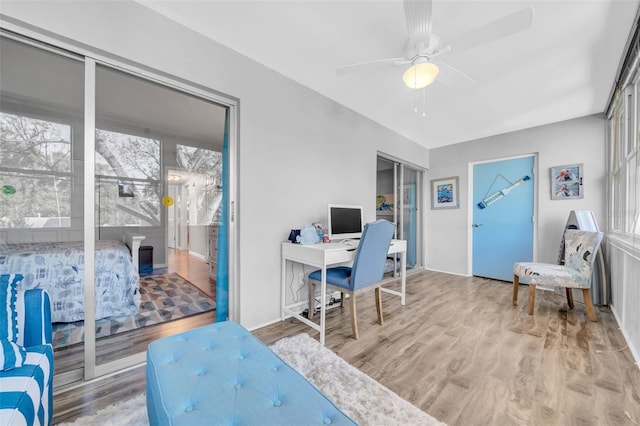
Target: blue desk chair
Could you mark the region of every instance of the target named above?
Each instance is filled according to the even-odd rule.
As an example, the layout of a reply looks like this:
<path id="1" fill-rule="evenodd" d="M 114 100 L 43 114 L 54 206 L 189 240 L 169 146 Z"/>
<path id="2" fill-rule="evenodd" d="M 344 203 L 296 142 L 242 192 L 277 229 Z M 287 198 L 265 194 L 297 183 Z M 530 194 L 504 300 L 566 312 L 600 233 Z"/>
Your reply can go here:
<path id="1" fill-rule="evenodd" d="M 346 293 L 350 294 L 353 333 L 355 338 L 358 339 L 355 292 L 361 289 L 375 285 L 375 291 L 376 305 L 379 323 L 383 325 L 383 319 L 380 282 L 383 277 L 386 258 L 395 229 L 395 224 L 385 220 L 378 221 L 366 224 L 356 252 L 352 267 L 341 266 L 327 269 L 326 276 L 327 287 L 333 287 L 341 290 L 341 307 Z M 315 308 L 315 285 L 321 284 L 321 270 L 316 270 L 309 275 L 309 318 L 312 319 Z"/>

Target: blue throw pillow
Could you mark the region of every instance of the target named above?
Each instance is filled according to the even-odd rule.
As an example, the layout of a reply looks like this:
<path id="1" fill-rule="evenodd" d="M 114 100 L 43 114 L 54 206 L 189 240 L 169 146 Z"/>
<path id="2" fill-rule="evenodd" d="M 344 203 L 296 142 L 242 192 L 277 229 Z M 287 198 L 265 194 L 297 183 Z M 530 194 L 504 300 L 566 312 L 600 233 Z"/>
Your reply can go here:
<path id="1" fill-rule="evenodd" d="M 0 346 L 2 346 L 2 353 L 0 356 L 0 364 L 2 367 L 2 371 L 21 367 L 24 362 L 26 357 L 26 353 L 24 349 L 16 344 L 18 332 L 16 307 L 17 291 L 17 285 L 24 277 L 18 274 L 14 275 L 4 274 L 0 276 Z"/>

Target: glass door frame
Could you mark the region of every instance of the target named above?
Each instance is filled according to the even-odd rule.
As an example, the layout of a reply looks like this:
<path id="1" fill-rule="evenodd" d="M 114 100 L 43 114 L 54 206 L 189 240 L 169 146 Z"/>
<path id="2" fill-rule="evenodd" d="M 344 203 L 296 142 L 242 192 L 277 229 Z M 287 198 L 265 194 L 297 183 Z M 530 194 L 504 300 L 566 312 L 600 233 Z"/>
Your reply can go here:
<path id="1" fill-rule="evenodd" d="M 406 272 L 410 274 L 414 271 L 423 269 L 424 265 L 424 238 L 423 229 L 425 199 L 423 191 L 424 185 L 425 173 L 424 169 L 393 156 L 378 152 L 376 158 L 389 162 L 393 164 L 393 196 L 395 207 L 393 210 L 393 222 L 397 224 L 395 238 L 400 239 L 406 239 L 404 233 L 404 205 L 403 200 L 405 181 L 405 168 L 414 171 L 418 174 L 416 181 L 416 195 L 418 198 L 416 202 L 417 213 L 416 214 L 416 265 Z M 395 265 L 395 276 L 400 266 Z"/>
<path id="2" fill-rule="evenodd" d="M 95 87 L 96 65 L 106 66 L 215 103 L 228 109 L 229 131 L 229 185 L 227 209 L 229 229 L 227 242 L 229 249 L 229 320 L 236 320 L 240 317 L 239 290 L 237 283 L 239 262 L 238 233 L 237 218 L 239 148 L 238 143 L 239 124 L 238 120 L 239 100 L 209 88 L 151 68 L 85 47 L 79 43 L 74 43 L 1 18 L 2 27 L 0 31 L 3 36 L 58 54 L 84 58 L 85 75 L 84 100 L 84 227 L 83 231 L 84 245 L 86 290 L 84 294 L 85 318 L 95 318 L 95 227 L 95 114 L 96 102 Z M 55 377 L 54 389 L 83 380 L 90 380 L 142 364 L 146 362 L 146 353 L 142 352 L 98 365 L 96 361 L 95 328 L 95 321 L 85 321 L 85 332 L 84 367 L 63 373 Z"/>

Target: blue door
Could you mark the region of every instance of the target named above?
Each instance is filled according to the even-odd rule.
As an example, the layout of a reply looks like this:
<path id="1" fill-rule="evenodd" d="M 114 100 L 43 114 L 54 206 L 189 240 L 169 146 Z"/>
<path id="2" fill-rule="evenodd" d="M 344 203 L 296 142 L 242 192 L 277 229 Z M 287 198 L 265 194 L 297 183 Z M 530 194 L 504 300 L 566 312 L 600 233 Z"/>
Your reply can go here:
<path id="1" fill-rule="evenodd" d="M 509 281 L 513 279 L 513 263 L 533 260 L 533 239 L 534 189 L 533 178 L 534 156 L 473 165 L 473 252 L 472 271 L 473 275 L 500 280 Z"/>

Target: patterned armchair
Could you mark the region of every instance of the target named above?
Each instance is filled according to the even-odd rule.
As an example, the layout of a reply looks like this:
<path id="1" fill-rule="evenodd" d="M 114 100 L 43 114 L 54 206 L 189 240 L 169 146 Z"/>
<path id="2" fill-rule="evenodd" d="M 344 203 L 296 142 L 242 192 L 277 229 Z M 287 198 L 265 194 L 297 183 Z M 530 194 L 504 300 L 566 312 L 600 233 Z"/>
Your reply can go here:
<path id="1" fill-rule="evenodd" d="M 565 233 L 565 261 L 563 265 L 527 262 L 515 263 L 514 268 L 513 295 L 513 304 L 517 304 L 518 285 L 521 280 L 529 285 L 529 299 L 528 311 L 529 315 L 533 315 L 536 285 L 565 288 L 569 307 L 574 308 L 572 288 L 582 289 L 587 315 L 591 321 L 598 321 L 592 304 L 590 292 L 592 271 L 595 256 L 603 237 L 602 232 L 592 232 L 567 229 Z"/>

